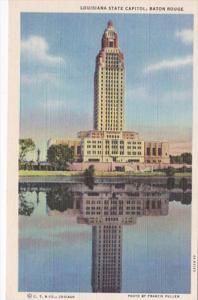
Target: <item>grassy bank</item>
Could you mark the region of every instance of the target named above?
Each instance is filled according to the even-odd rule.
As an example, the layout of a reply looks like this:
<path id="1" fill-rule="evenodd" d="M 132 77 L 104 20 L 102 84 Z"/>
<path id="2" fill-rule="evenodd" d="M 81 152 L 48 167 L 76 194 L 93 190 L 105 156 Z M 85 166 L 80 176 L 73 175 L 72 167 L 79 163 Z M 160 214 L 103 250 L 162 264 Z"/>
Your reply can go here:
<path id="1" fill-rule="evenodd" d="M 78 176 L 83 175 L 83 171 L 48 171 L 30 170 L 20 170 L 19 173 L 20 176 L 28 177 L 33 176 L 39 176 L 43 177 L 50 176 Z M 162 176 L 166 176 L 166 173 L 164 172 L 138 172 L 130 172 L 132 171 L 126 172 L 115 172 L 117 171 L 112 172 L 108 172 L 96 171 L 95 176 L 115 177 L 132 176 L 155 176 L 159 177 Z M 191 172 L 187 172 L 181 173 L 175 173 L 174 177 L 175 176 L 182 177 L 190 176 L 192 175 Z"/>
<path id="2" fill-rule="evenodd" d="M 77 171 L 47 171 L 31 170 L 20 170 L 19 173 L 20 176 L 28 176 L 26 177 L 33 176 L 78 176 L 83 174 L 83 172 Z"/>

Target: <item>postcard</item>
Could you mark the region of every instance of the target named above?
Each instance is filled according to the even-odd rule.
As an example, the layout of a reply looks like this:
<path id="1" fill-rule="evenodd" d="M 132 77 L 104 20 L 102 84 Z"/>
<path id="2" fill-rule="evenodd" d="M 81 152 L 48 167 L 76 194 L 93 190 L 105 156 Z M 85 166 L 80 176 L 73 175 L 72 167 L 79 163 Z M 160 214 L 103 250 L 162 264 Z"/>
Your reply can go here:
<path id="1" fill-rule="evenodd" d="M 9 1 L 9 76 L 8 140 L 7 251 L 7 300 L 39 299 L 197 299 L 197 177 L 198 148 L 197 135 L 198 126 L 197 87 L 197 32 L 198 14 L 196 1 L 76 1 Z"/>

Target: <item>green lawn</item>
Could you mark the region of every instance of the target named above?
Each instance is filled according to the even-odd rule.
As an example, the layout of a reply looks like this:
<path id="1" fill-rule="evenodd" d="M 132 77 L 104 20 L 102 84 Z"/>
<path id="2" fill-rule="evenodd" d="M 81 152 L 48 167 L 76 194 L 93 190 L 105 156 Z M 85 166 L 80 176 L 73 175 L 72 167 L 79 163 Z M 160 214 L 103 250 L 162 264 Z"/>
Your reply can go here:
<path id="1" fill-rule="evenodd" d="M 107 176 L 111 177 L 111 176 L 115 177 L 132 176 L 163 176 L 166 174 L 163 172 L 137 172 L 127 171 L 123 172 L 109 171 L 110 172 L 104 171 L 96 171 L 95 174 L 95 176 Z"/>
<path id="2" fill-rule="evenodd" d="M 83 174 L 83 172 L 77 171 L 47 171 L 31 170 L 20 170 L 19 173 L 20 176 L 78 176 Z"/>
<path id="3" fill-rule="evenodd" d="M 66 176 L 76 176 L 83 175 L 83 171 L 48 171 L 30 170 L 20 170 L 19 173 L 20 176 Z M 126 172 L 119 172 L 113 171 L 115 172 L 110 172 L 104 171 L 106 172 L 100 171 L 96 171 L 95 174 L 95 176 L 105 176 L 114 177 L 133 176 L 166 176 L 165 172 L 140 172 L 134 172 L 130 171 Z M 188 176 L 190 176 L 193 174 L 190 172 L 185 172 L 183 173 L 175 173 L 174 177 L 175 176 L 182 177 Z"/>
<path id="4" fill-rule="evenodd" d="M 179 172 L 175 174 L 175 176 L 180 177 L 185 177 L 192 176 L 192 172 L 185 172 L 181 173 L 183 172 Z"/>

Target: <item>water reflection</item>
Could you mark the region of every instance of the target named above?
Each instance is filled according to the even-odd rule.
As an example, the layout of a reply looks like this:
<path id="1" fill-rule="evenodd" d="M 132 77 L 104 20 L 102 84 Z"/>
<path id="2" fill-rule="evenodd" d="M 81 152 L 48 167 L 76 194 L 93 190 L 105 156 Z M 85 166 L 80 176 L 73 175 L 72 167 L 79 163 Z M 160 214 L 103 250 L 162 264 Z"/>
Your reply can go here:
<path id="1" fill-rule="evenodd" d="M 50 216 L 54 210 L 63 213 L 67 212 L 76 216 L 76 222 L 79 224 L 86 224 L 92 227 L 92 260 L 91 283 L 93 292 L 104 292 L 119 293 L 122 289 L 122 270 L 123 226 L 133 226 L 138 222 L 138 218 L 145 216 L 150 216 L 154 217 L 167 216 L 169 212 L 169 201 L 178 201 L 186 205 L 191 203 L 191 184 L 189 180 L 185 178 L 176 182 L 175 178 L 170 178 L 158 182 L 150 180 L 145 183 L 145 180 L 134 181 L 133 184 L 125 184 L 121 183 L 115 184 L 95 184 L 90 188 L 83 184 L 48 184 L 44 183 L 38 184 L 19 184 L 19 214 L 28 216 L 32 215 L 36 206 L 40 204 L 39 195 L 42 191 L 46 193 L 46 208 L 45 213 Z M 36 201 L 33 202 L 30 198 L 25 196 L 29 193 L 36 193 Z"/>
<path id="2" fill-rule="evenodd" d="M 70 208 L 71 210 L 73 207 L 73 194 L 69 188 L 69 187 L 59 184 L 58 186 L 58 184 L 55 186 L 46 193 L 47 199 L 47 205 L 50 211 L 51 210 L 57 210 L 61 212 L 63 212 L 68 209 Z"/>
<path id="3" fill-rule="evenodd" d="M 23 192 L 19 192 L 19 215 L 22 215 L 29 216 L 33 213 L 35 206 L 33 202 L 27 200 L 26 198 L 26 194 Z"/>

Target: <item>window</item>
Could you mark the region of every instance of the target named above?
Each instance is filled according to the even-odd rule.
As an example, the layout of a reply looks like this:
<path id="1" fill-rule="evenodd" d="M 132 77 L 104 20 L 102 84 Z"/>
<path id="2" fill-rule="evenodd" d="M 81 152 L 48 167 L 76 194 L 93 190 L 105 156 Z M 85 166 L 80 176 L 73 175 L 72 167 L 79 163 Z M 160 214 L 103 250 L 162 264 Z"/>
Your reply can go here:
<path id="1" fill-rule="evenodd" d="M 77 153 L 78 155 L 81 154 L 81 146 L 77 146 Z"/>
<path id="2" fill-rule="evenodd" d="M 149 146 L 146 150 L 146 153 L 149 157 L 150 155 L 150 150 Z"/>

